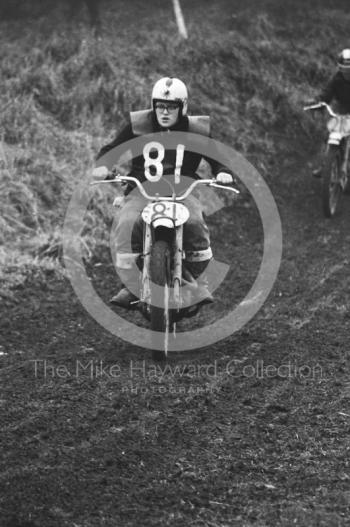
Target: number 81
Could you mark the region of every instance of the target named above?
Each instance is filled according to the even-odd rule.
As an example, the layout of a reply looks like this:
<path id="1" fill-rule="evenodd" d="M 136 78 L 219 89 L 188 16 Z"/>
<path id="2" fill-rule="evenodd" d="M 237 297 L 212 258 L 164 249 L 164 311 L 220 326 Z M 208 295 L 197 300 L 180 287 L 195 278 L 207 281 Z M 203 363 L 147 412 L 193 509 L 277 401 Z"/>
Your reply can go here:
<path id="1" fill-rule="evenodd" d="M 145 175 L 148 180 L 152 182 L 156 182 L 160 180 L 163 175 L 164 168 L 162 162 L 165 156 L 165 147 L 160 143 L 154 141 L 146 144 L 143 150 L 143 155 L 145 160 L 144 167 L 145 171 Z M 179 183 L 180 181 L 181 170 L 183 162 L 185 146 L 181 144 L 178 144 L 176 150 L 175 173 L 175 183 Z M 157 155 L 156 157 L 150 157 L 151 151 L 156 151 Z M 154 166 L 156 170 L 155 174 L 151 174 L 150 168 Z"/>

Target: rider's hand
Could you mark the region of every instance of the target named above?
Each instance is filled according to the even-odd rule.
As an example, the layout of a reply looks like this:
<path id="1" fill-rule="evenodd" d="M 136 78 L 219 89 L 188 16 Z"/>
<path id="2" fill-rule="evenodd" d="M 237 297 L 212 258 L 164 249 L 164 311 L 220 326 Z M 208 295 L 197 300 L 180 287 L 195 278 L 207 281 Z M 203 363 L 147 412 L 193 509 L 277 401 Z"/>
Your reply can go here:
<path id="1" fill-rule="evenodd" d="M 228 185 L 233 183 L 233 178 L 231 174 L 225 172 L 221 172 L 217 174 L 216 178 L 216 182 L 221 184 Z"/>
<path id="2" fill-rule="evenodd" d="M 95 168 L 92 173 L 92 177 L 96 180 L 104 180 L 108 176 L 109 172 L 108 168 L 105 166 L 101 166 Z"/>

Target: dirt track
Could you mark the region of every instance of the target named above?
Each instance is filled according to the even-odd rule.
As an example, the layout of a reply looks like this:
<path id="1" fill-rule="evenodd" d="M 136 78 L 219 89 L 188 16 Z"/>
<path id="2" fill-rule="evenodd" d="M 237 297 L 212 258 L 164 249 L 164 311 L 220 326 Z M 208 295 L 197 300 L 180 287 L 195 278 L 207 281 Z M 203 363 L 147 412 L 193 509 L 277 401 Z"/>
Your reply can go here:
<path id="1" fill-rule="evenodd" d="M 9 300 L 0 307 L 3 330 L 0 350 L 9 353 L 2 356 L 1 435 L 3 457 L 0 477 L 4 486 L 0 500 L 0 526 L 79 527 L 152 525 L 239 526 L 350 526 L 349 457 L 350 407 L 349 350 L 349 240 L 350 202 L 347 198 L 342 215 L 332 221 L 323 220 L 320 209 L 318 182 L 308 176 L 292 179 L 303 168 L 290 166 L 283 170 L 274 191 L 281 213 L 284 238 L 283 260 L 279 278 L 262 311 L 240 332 L 208 349 L 173 357 L 165 374 L 156 376 L 147 351 L 134 348 L 110 336 L 84 312 L 67 282 L 49 274 L 40 280 L 33 278 L 17 294 L 17 304 Z M 96 279 L 101 291 L 109 294 L 110 274 L 97 270 Z M 238 246 L 240 263 L 251 257 L 252 247 L 243 242 Z M 257 220 L 251 213 L 252 238 Z M 238 266 L 242 279 L 246 267 Z"/>

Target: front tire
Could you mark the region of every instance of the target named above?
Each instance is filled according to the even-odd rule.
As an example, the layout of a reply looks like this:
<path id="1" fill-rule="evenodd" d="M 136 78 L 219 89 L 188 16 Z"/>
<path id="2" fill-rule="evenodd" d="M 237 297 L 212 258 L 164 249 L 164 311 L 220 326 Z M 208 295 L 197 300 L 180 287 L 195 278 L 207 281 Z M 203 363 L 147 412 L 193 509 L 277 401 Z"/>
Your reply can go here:
<path id="1" fill-rule="evenodd" d="M 332 218 L 339 209 L 342 193 L 342 188 L 340 183 L 341 177 L 341 152 L 339 147 L 331 145 L 326 155 L 326 159 L 324 164 L 322 176 L 322 199 L 324 215 L 328 218 Z"/>
<path id="2" fill-rule="evenodd" d="M 350 195 L 350 179 L 348 175 L 344 190 L 344 192 L 346 195 Z"/>
<path id="3" fill-rule="evenodd" d="M 162 360 L 166 360 L 168 352 L 169 335 L 172 328 L 172 313 L 170 307 L 171 261 L 171 252 L 168 242 L 161 240 L 157 240 L 153 245 L 151 250 L 150 267 L 151 289 L 150 322 L 151 330 L 157 333 L 153 338 L 153 342 L 154 348 L 152 352 L 153 359 L 158 361 Z"/>

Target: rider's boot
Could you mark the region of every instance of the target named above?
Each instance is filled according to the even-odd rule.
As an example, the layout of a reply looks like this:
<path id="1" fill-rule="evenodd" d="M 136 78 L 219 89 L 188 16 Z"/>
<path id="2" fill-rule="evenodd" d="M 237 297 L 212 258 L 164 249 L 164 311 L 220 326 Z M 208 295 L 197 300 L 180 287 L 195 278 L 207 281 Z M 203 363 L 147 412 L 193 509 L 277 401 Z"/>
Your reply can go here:
<path id="1" fill-rule="evenodd" d="M 137 305 L 139 298 L 133 293 L 139 290 L 137 277 L 135 277 L 135 270 L 117 268 L 118 274 L 122 281 L 124 286 L 116 295 L 111 298 L 110 303 L 117 306 L 127 309 L 134 309 Z"/>
<path id="2" fill-rule="evenodd" d="M 193 289 L 193 300 L 195 304 L 199 305 L 212 304 L 214 301 L 214 299 L 208 288 L 208 279 L 204 271 L 209 263 L 210 259 L 205 261 L 197 262 L 190 262 L 186 261 L 186 267 L 196 281 L 197 283 L 197 287 Z"/>
<path id="3" fill-rule="evenodd" d="M 205 276 L 198 279 L 197 280 L 198 287 L 196 291 L 196 303 L 201 305 L 210 304 L 214 303 L 214 299 L 208 288 L 208 283 L 207 276 L 206 278 Z"/>
<path id="4" fill-rule="evenodd" d="M 125 287 L 124 287 L 114 296 L 110 299 L 110 303 L 117 306 L 127 309 L 132 309 L 136 304 L 138 300 L 138 298 L 131 292 Z"/>

